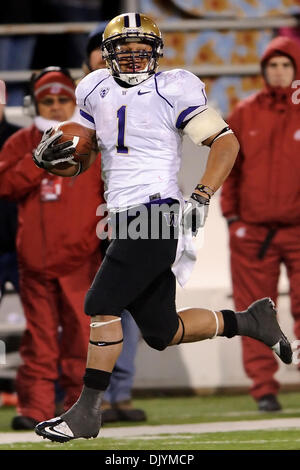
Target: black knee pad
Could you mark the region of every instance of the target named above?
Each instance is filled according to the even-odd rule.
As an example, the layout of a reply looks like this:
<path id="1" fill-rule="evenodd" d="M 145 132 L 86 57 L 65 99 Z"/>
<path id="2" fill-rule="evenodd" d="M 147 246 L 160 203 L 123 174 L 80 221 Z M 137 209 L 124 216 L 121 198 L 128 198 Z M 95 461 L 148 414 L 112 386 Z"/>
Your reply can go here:
<path id="1" fill-rule="evenodd" d="M 167 342 L 160 338 L 148 336 L 149 337 L 144 337 L 145 342 L 152 348 L 157 350 L 162 351 L 169 345 L 169 341 Z"/>
<path id="2" fill-rule="evenodd" d="M 178 330 L 179 322 L 177 315 L 172 318 L 171 317 L 169 322 L 163 322 L 159 321 L 157 324 L 153 318 L 150 314 L 147 316 L 141 316 L 137 317 L 133 316 L 142 334 L 143 338 L 148 345 L 152 348 L 157 350 L 162 351 L 168 347 L 177 331 Z"/>
<path id="3" fill-rule="evenodd" d="M 92 317 L 98 315 L 121 316 L 123 309 L 120 309 L 120 307 L 114 307 L 110 301 L 103 296 L 101 296 L 98 290 L 90 288 L 87 293 L 85 299 L 84 308 L 85 314 Z"/>
<path id="4" fill-rule="evenodd" d="M 97 309 L 98 311 L 98 307 L 96 310 L 96 304 L 94 292 L 92 289 L 89 289 L 85 297 L 84 310 L 86 314 L 90 316 L 94 316 L 98 314 Z"/>

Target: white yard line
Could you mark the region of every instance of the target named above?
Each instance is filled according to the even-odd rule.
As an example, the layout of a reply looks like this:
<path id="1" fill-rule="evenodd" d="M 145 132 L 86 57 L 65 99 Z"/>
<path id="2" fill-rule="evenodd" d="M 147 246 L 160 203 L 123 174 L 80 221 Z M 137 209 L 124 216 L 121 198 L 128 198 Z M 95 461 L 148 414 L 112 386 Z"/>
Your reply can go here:
<path id="1" fill-rule="evenodd" d="M 238 431 L 257 430 L 268 430 L 277 429 L 298 428 L 300 431 L 300 418 L 284 418 L 282 419 L 274 419 L 246 421 L 222 422 L 191 424 L 167 425 L 147 426 L 108 428 L 102 428 L 99 437 L 108 438 L 140 438 L 143 436 L 156 436 L 160 434 L 206 433 Z M 0 433 L 0 444 L 8 444 L 24 442 L 42 442 L 43 438 L 39 437 L 33 432 L 8 432 L 6 433 Z"/>

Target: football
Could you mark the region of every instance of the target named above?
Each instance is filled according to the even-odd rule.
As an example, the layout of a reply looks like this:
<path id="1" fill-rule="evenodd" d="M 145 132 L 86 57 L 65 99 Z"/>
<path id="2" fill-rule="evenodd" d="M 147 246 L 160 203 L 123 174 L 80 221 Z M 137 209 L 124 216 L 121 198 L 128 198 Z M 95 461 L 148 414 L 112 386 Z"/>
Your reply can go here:
<path id="1" fill-rule="evenodd" d="M 92 147 L 92 140 L 90 135 L 89 130 L 80 124 L 75 122 L 70 122 L 69 121 L 60 123 L 53 131 L 51 135 L 60 130 L 64 133 L 55 143 L 55 145 L 61 143 L 71 140 L 73 144 L 76 149 L 75 153 L 73 155 L 74 160 L 82 163 L 83 170 L 86 169 L 89 162 L 88 158 L 90 154 Z M 55 169 L 62 170 L 67 169 L 75 166 L 67 162 L 55 165 Z"/>

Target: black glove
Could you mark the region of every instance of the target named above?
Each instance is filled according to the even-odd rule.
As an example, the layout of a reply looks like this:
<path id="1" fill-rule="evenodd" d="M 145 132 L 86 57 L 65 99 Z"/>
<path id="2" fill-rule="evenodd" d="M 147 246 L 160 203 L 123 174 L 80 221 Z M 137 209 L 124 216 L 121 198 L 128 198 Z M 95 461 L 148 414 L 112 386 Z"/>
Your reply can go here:
<path id="1" fill-rule="evenodd" d="M 77 163 L 73 158 L 73 154 L 76 149 L 73 144 L 72 140 L 64 142 L 60 144 L 54 145 L 57 140 L 62 136 L 63 132 L 59 131 L 50 136 L 54 128 L 50 128 L 44 132 L 41 141 L 38 146 L 33 152 L 33 159 L 35 164 L 39 167 L 45 169 L 50 169 L 59 163 L 68 162 L 71 164 L 76 165 Z"/>
<path id="2" fill-rule="evenodd" d="M 210 199 L 197 193 L 193 192 L 189 200 L 187 201 L 186 206 L 183 212 L 183 221 L 185 229 L 191 229 L 193 236 L 196 236 L 199 228 L 204 226 L 208 213 Z"/>

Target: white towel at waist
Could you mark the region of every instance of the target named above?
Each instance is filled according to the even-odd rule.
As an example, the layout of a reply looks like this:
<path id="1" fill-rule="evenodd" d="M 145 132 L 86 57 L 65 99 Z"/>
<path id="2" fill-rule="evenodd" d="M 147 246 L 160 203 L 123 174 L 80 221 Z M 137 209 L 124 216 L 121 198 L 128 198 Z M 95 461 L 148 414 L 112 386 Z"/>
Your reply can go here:
<path id="1" fill-rule="evenodd" d="M 176 257 L 174 262 L 172 266 L 172 270 L 182 288 L 186 284 L 190 277 L 193 269 L 195 265 L 197 259 L 197 255 L 193 240 L 192 231 L 190 230 L 184 230 L 182 219 L 182 207 L 181 207 L 179 219 L 179 231 L 177 248 Z"/>

